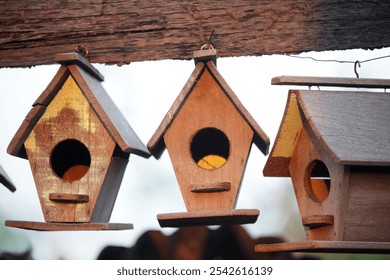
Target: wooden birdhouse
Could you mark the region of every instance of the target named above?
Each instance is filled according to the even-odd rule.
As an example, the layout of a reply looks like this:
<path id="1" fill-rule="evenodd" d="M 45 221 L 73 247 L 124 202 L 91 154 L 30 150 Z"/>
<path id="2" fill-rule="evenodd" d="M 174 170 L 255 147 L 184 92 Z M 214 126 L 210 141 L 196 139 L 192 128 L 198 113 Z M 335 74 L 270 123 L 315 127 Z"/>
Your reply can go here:
<path id="1" fill-rule="evenodd" d="M 264 154 L 268 154 L 269 140 L 267 136 L 247 111 L 216 69 L 216 49 L 198 51 L 194 53 L 196 67 L 179 95 L 148 144 L 148 148 L 152 155 L 158 159 L 166 148 L 167 148 L 184 201 L 188 212 L 165 214 L 158 214 L 158 221 L 162 227 L 177 227 L 191 225 L 204 225 L 234 223 L 252 223 L 256 221 L 259 214 L 258 209 L 234 209 L 240 188 L 242 178 L 252 143 L 256 145 Z"/>
<path id="2" fill-rule="evenodd" d="M 265 176 L 291 177 L 304 228 L 305 226 L 307 241 L 267 245 L 256 245 L 256 251 L 274 251 L 278 250 L 299 251 L 348 252 L 390 252 L 390 115 L 390 94 L 382 92 L 306 90 L 290 90 L 284 115 L 273 148 L 267 161 L 263 172 Z M 316 86 L 389 88 L 390 80 L 331 78 L 293 77 L 278 77 L 273 79 L 273 84 L 287 84 Z"/>
<path id="3" fill-rule="evenodd" d="M 0 164 L 0 183 L 3 185 L 12 192 L 14 192 L 16 190 L 15 186 L 5 171 Z"/>
<path id="4" fill-rule="evenodd" d="M 7 226 L 38 230 L 86 230 L 131 229 L 133 224 L 110 224 L 109 221 L 116 197 L 131 153 L 144 157 L 149 157 L 148 151 L 129 125 L 102 86 L 103 76 L 83 57 L 77 53 L 67 53 L 56 56 L 57 61 L 62 65 L 46 89 L 38 98 L 9 145 L 7 153 L 29 160 L 41 206 L 46 223 L 17 221 L 6 221 Z"/>

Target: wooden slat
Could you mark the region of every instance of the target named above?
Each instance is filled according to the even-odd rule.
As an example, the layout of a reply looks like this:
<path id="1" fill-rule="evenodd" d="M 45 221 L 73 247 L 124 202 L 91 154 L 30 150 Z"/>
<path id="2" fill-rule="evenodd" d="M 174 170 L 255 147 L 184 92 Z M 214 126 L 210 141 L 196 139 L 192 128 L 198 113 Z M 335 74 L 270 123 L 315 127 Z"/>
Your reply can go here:
<path id="1" fill-rule="evenodd" d="M 216 192 L 229 191 L 231 188 L 231 183 L 229 182 L 214 182 L 214 183 L 194 184 L 191 185 L 191 192 L 198 193 L 203 193 L 208 192 L 206 193 Z"/>
<path id="2" fill-rule="evenodd" d="M 390 253 L 390 242 L 363 242 L 341 241 L 303 241 L 299 242 L 284 243 L 268 244 L 258 244 L 254 247 L 256 252 L 280 252 L 284 251 L 297 252 L 304 252 L 327 253 L 371 253 L 375 254 L 386 253 Z"/>
<path id="3" fill-rule="evenodd" d="M 302 224 L 310 228 L 315 228 L 324 226 L 333 225 L 334 223 L 334 216 L 332 215 L 312 215 L 308 216 L 302 217 Z"/>
<path id="4" fill-rule="evenodd" d="M 330 77 L 324 77 L 302 76 L 280 76 L 272 78 L 271 85 L 286 85 L 311 86 L 341 87 L 364 88 L 390 88 L 390 79 L 378 79 L 356 78 Z"/>
<path id="5" fill-rule="evenodd" d="M 49 196 L 49 200 L 53 201 L 54 202 L 67 203 L 71 203 L 75 204 L 80 203 L 85 203 L 89 201 L 89 195 L 78 194 L 74 194 L 56 193 L 50 193 Z"/>
<path id="6" fill-rule="evenodd" d="M 172 227 L 195 226 L 220 225 L 231 224 L 244 224 L 255 223 L 260 213 L 258 209 L 235 209 L 231 210 L 202 211 L 186 212 L 176 213 L 160 214 L 156 216 L 161 227 Z"/>
<path id="7" fill-rule="evenodd" d="M 45 231 L 84 231 L 117 230 L 129 230 L 133 229 L 133 224 L 121 223 L 48 223 L 38 222 L 22 221 L 8 220 L 5 222 L 5 226 L 19 228 L 28 230 Z"/>
<path id="8" fill-rule="evenodd" d="M 388 32 L 390 25 L 390 4 L 386 1 L 361 0 L 355 1 L 292 1 L 288 0 L 268 1 L 243 0 L 239 1 L 225 1 L 222 6 L 219 1 L 198 0 L 194 1 L 165 1 L 161 0 L 145 1 L 128 0 L 106 1 L 97 0 L 75 1 L 36 1 L 21 0 L 17 1 L 0 1 L 0 67 L 11 66 L 29 66 L 54 63 L 55 53 L 73 51 L 80 43 L 88 48 L 92 62 L 115 64 L 121 64 L 137 61 L 171 59 L 190 59 L 193 52 L 206 42 L 214 29 L 212 44 L 220 50 L 219 57 L 258 55 L 281 53 L 299 53 L 305 51 L 314 51 L 361 48 L 366 49 L 380 48 L 390 46 L 390 39 Z"/>

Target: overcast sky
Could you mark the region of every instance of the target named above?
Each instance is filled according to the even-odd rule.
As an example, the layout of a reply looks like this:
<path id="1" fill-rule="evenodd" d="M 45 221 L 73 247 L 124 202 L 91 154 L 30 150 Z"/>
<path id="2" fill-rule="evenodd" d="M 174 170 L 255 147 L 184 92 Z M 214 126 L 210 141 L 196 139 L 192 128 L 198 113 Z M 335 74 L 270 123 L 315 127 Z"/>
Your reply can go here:
<path id="1" fill-rule="evenodd" d="M 156 217 L 158 213 L 183 212 L 185 208 L 167 152 L 158 160 L 152 158 L 146 159 L 131 155 L 110 222 L 134 223 L 134 230 L 122 231 L 87 232 L 38 232 L 3 227 L 4 220 L 44 221 L 28 161 L 6 154 L 6 148 L 33 103 L 54 76 L 59 66 L 53 65 L 21 69 L 0 69 L 0 118 L 1 122 L 0 155 L 0 163 L 16 186 L 18 191 L 12 193 L 0 186 L 0 251 L 21 251 L 32 245 L 34 259 L 95 259 L 102 248 L 107 245 L 131 246 L 144 231 L 151 229 L 160 229 Z M 272 147 L 284 110 L 289 86 L 270 86 L 271 77 L 283 75 L 291 75 L 355 77 L 352 63 L 324 63 L 278 55 L 259 57 L 221 58 L 216 62 L 218 70 L 249 112 L 270 138 Z M 194 61 L 167 61 L 133 63 L 122 67 L 99 65 L 94 65 L 105 77 L 104 87 L 140 138 L 146 145 L 194 69 Z M 263 178 L 262 171 L 267 158 L 253 145 L 250 155 L 240 194 L 236 208 L 258 208 L 261 213 L 257 223 L 244 226 L 253 237 L 269 235 L 281 235 L 289 239 L 303 239 L 304 235 L 292 187 L 289 178 Z M 355 50 L 301 54 L 321 59 L 331 59 L 361 61 L 390 54 L 390 48 L 371 51 Z M 389 59 L 382 59 L 362 64 L 358 70 L 361 78 L 390 78 Z M 163 229 L 163 233 L 170 234 L 176 229 Z"/>

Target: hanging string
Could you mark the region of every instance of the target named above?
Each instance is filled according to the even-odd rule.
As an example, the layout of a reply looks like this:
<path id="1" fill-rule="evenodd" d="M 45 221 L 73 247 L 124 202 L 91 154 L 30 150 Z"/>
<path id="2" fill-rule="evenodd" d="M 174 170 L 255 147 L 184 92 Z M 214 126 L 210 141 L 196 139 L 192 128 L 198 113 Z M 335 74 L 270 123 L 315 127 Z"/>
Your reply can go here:
<path id="1" fill-rule="evenodd" d="M 328 59 L 319 59 L 309 56 L 287 55 L 290 57 L 295 58 L 306 59 L 310 59 L 317 62 L 326 62 L 343 63 L 347 63 L 354 64 L 356 63 L 356 59 L 355 61 L 347 60 Z M 390 58 L 390 55 L 385 55 L 387 56 L 382 56 L 364 60 L 358 60 L 360 64 L 377 60 L 388 58 Z"/>

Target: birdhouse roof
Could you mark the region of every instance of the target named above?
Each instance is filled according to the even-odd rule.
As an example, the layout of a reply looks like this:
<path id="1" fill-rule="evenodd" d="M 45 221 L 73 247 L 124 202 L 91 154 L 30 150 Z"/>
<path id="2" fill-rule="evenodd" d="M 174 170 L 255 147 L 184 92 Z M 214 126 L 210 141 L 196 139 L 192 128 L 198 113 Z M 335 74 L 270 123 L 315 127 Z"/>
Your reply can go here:
<path id="1" fill-rule="evenodd" d="M 163 137 L 164 135 L 191 93 L 197 82 L 206 69 L 208 69 L 217 84 L 218 83 L 222 90 L 243 118 L 248 124 L 254 132 L 253 142 L 265 155 L 268 154 L 269 146 L 270 142 L 268 137 L 245 108 L 217 70 L 215 65 L 212 60 L 200 60 L 196 63 L 196 67 L 177 98 L 164 118 L 155 133 L 150 140 L 147 146 L 152 155 L 158 159 L 166 148 Z"/>
<path id="2" fill-rule="evenodd" d="M 33 107 L 27 115 L 8 147 L 8 153 L 15 156 L 26 158 L 26 154 L 24 146 L 25 141 L 38 121 L 44 113 L 47 107 L 56 95 L 67 79 L 71 75 L 81 90 L 85 97 L 112 138 L 125 153 L 133 153 L 143 157 L 149 157 L 150 155 L 147 149 L 135 133 L 115 104 L 102 86 L 103 77 L 87 60 L 77 53 L 65 53 L 57 56 L 56 59 L 61 65 L 60 69 L 44 91 L 33 104 Z"/>
<path id="3" fill-rule="evenodd" d="M 390 166 L 390 128 L 389 124 L 390 118 L 390 94 L 375 92 L 333 91 L 290 90 L 284 115 L 273 147 L 264 169 L 264 176 L 289 176 L 288 166 L 296 145 L 300 131 L 304 125 L 310 136 L 322 149 L 328 153 L 335 162 L 346 165 Z"/>
<path id="4" fill-rule="evenodd" d="M 8 176 L 4 169 L 3 169 L 1 165 L 0 166 L 0 183 L 2 184 L 6 187 L 11 191 L 14 192 L 16 189 L 10 178 Z"/>

